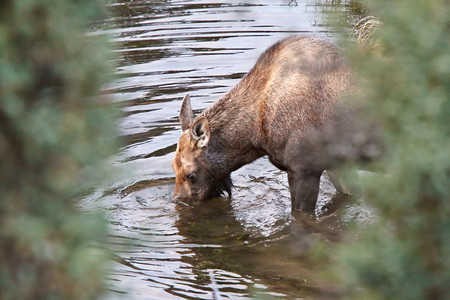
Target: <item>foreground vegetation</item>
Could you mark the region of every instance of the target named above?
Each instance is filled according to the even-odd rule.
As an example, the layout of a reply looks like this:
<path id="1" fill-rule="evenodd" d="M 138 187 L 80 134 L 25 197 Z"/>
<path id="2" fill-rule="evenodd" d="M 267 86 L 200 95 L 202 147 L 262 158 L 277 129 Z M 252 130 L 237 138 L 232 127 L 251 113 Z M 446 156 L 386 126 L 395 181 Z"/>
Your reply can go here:
<path id="1" fill-rule="evenodd" d="M 0 5 L 0 157 L 0 299 L 81 299 L 94 298 L 101 293 L 106 260 L 102 252 L 93 248 L 93 241 L 101 242 L 106 237 L 106 224 L 100 216 L 82 214 L 74 208 L 73 199 L 87 192 L 104 174 L 99 167 L 101 160 L 112 154 L 114 147 L 114 120 L 112 112 L 106 108 L 98 92 L 100 88 L 110 77 L 110 67 L 106 62 L 108 54 L 106 42 L 100 39 L 86 36 L 87 26 L 103 14 L 103 6 L 101 1 L 30 0 L 26 1 L 2 1 Z"/>
<path id="2" fill-rule="evenodd" d="M 358 233 L 360 238 L 342 247 L 336 263 L 340 278 L 354 291 L 356 299 L 450 299 L 450 263 L 450 154 L 450 122 L 450 63 L 448 29 L 450 13 L 448 3 L 442 0 L 433 1 L 421 0 L 413 2 L 407 0 L 387 1 L 365 1 L 367 13 L 375 16 L 381 22 L 375 31 L 371 43 L 353 48 L 349 59 L 367 82 L 364 101 L 370 105 L 375 118 L 383 127 L 383 132 L 387 147 L 386 157 L 378 164 L 378 169 L 387 174 L 376 179 L 372 177 L 365 184 L 367 192 L 365 198 L 377 213 L 377 222 Z"/>

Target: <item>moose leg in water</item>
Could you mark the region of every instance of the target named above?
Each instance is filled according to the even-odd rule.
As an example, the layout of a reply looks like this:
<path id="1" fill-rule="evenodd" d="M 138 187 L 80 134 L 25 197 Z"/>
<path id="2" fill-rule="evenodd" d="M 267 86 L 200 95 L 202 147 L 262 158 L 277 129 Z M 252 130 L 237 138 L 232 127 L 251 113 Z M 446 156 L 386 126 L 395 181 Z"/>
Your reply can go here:
<path id="1" fill-rule="evenodd" d="M 292 210 L 314 211 L 318 194 L 320 177 L 323 171 L 337 166 L 336 162 L 358 159 L 369 140 L 354 137 L 352 130 L 361 126 L 352 127 L 353 122 L 358 118 L 358 114 L 341 113 L 341 98 L 351 90 L 351 75 L 336 47 L 324 41 L 302 36 L 294 36 L 278 42 L 265 51 L 259 58 L 254 67 L 242 79 L 239 83 L 200 115 L 195 117 L 191 108 L 191 104 L 188 94 L 183 100 L 179 114 L 182 131 L 172 165 L 176 176 L 174 199 L 188 199 L 203 200 L 216 197 L 226 192 L 230 195 L 232 186 L 230 176 L 232 172 L 262 156 L 268 156 L 270 161 L 279 168 L 288 172 L 289 182 L 292 200 Z M 337 187 L 344 191 L 343 184 Z"/>
<path id="2" fill-rule="evenodd" d="M 292 209 L 303 211 L 314 211 L 316 204 L 319 191 L 320 179 L 322 172 L 317 172 L 306 170 L 299 170 L 295 172 L 288 172 L 288 179 L 291 196 Z"/>

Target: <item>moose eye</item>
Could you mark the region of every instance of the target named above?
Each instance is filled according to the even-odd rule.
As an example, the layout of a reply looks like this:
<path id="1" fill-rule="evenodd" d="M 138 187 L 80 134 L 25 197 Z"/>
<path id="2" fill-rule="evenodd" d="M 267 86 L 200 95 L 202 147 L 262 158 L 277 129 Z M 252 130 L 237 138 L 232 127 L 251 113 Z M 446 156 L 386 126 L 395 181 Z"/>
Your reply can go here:
<path id="1" fill-rule="evenodd" d="M 195 183 L 197 180 L 197 175 L 193 173 L 190 173 L 186 175 L 186 180 L 192 183 Z"/>

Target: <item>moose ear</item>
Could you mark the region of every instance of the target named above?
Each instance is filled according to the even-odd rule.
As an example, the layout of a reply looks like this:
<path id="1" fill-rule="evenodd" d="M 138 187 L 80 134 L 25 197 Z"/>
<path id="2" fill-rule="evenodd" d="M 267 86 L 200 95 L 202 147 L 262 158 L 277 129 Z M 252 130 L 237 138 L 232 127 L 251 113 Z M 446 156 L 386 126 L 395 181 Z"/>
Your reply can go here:
<path id="1" fill-rule="evenodd" d="M 194 119 L 194 114 L 191 107 L 191 104 L 189 95 L 188 94 L 183 98 L 182 102 L 179 115 L 182 131 L 184 131 L 188 129 L 191 125 Z"/>
<path id="2" fill-rule="evenodd" d="M 192 126 L 191 132 L 191 136 L 193 140 L 198 148 L 202 148 L 206 146 L 208 144 L 210 137 L 210 130 L 209 123 L 206 117 L 202 116 L 197 118 Z"/>

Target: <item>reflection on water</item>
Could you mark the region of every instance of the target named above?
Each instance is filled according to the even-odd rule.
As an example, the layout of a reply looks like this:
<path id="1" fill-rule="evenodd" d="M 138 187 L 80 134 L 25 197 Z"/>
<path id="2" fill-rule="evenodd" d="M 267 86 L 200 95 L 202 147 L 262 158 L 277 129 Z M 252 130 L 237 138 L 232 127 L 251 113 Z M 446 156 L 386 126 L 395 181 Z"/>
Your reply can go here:
<path id="1" fill-rule="evenodd" d="M 322 181 L 317 213 L 327 215 L 316 220 L 313 216 L 301 214 L 292 215 L 286 175 L 272 166 L 265 158 L 232 173 L 234 184 L 233 199 L 220 198 L 196 205 L 176 204 L 169 200 L 173 190 L 174 178 L 171 163 L 180 131 L 177 115 L 181 99 L 186 93 L 190 94 L 195 112 L 200 112 L 232 87 L 253 65 L 260 53 L 275 41 L 295 33 L 300 33 L 332 39 L 334 35 L 324 25 L 320 16 L 321 1 L 297 1 L 297 6 L 288 6 L 289 0 L 237 1 L 203 0 L 199 1 L 177 0 L 137 1 L 117 0 L 110 7 L 117 17 L 106 21 L 102 30 L 92 34 L 110 34 L 117 43 L 117 80 L 108 90 L 122 110 L 118 132 L 126 144 L 113 164 L 124 170 L 123 175 L 85 199 L 82 205 L 87 209 L 104 208 L 111 222 L 111 241 L 108 247 L 115 259 L 114 267 L 109 276 L 107 284 L 109 292 L 104 299 L 213 299 L 212 275 L 219 294 L 223 299 L 248 299 L 252 298 L 275 299 L 297 298 L 332 299 L 342 297 L 338 288 L 315 277 L 317 267 L 305 257 L 313 241 L 337 242 L 343 227 L 332 212 L 336 209 L 330 204 L 330 199 L 341 200 L 326 176 Z M 347 211 L 347 219 L 364 218 L 367 213 L 358 203 Z"/>

